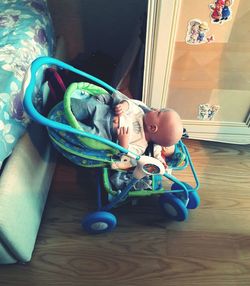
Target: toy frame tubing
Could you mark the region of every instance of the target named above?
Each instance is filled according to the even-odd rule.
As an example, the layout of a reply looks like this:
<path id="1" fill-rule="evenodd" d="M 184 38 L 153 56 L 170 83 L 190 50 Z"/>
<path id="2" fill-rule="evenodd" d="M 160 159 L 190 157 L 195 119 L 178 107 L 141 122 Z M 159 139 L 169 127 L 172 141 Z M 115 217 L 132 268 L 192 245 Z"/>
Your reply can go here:
<path id="1" fill-rule="evenodd" d="M 189 164 L 195 180 L 196 185 L 194 189 L 193 187 L 193 191 L 197 191 L 199 189 L 200 185 L 195 169 L 193 164 L 188 150 L 186 146 L 181 142 L 181 144 L 182 144 L 187 156 Z"/>
<path id="2" fill-rule="evenodd" d="M 44 65 L 54 65 L 71 71 L 89 79 L 99 84 L 113 93 L 117 91 L 115 89 L 103 81 L 87 73 L 77 69 L 72 66 L 65 63 L 57 59 L 49 57 L 40 57 L 35 60 L 32 63 L 26 74 L 25 79 L 23 85 L 24 103 L 24 108 L 27 114 L 34 120 L 43 125 L 63 131 L 72 133 L 76 135 L 82 136 L 99 141 L 109 146 L 117 149 L 121 152 L 124 153 L 137 160 L 141 157 L 131 152 L 119 145 L 107 139 L 86 132 L 81 130 L 78 130 L 68 125 L 58 122 L 53 121 L 45 117 L 38 112 L 34 106 L 32 100 L 33 92 L 35 87 L 36 81 L 36 72 Z"/>
<path id="3" fill-rule="evenodd" d="M 113 208 L 119 203 L 123 201 L 127 198 L 129 192 L 134 185 L 134 184 L 139 180 L 133 177 L 128 184 L 123 190 L 112 199 L 110 203 L 105 206 L 101 207 L 100 210 L 105 211 L 111 210 Z M 99 206 L 101 206 L 100 201 L 98 202 Z M 97 191 L 101 192 L 101 188 Z M 98 198 L 100 198 L 100 194 L 99 193 Z"/>
<path id="4" fill-rule="evenodd" d="M 185 166 L 189 164 L 193 175 L 195 180 L 196 186 L 190 191 L 196 191 L 199 189 L 200 185 L 195 169 L 191 159 L 190 155 L 186 146 L 181 141 L 181 146 L 183 149 L 187 157 L 187 161 L 185 165 Z M 178 184 L 182 189 L 179 191 L 185 191 L 186 201 L 186 205 L 187 205 L 189 200 L 189 196 L 188 194 L 190 190 L 188 190 L 186 186 L 180 181 L 173 176 L 169 174 L 165 173 L 164 176 L 173 182 Z"/>
<path id="5" fill-rule="evenodd" d="M 107 211 L 111 209 L 116 206 L 117 203 L 121 202 L 126 199 L 129 192 L 134 185 L 138 180 L 139 179 L 133 178 L 132 178 L 128 184 L 121 192 L 121 193 L 116 195 L 110 203 L 103 207 L 102 208 L 101 199 L 101 190 L 102 192 L 100 185 L 100 175 L 98 178 L 98 209 Z M 192 191 L 196 191 L 199 189 L 200 185 L 196 172 L 189 153 L 187 147 L 181 141 L 181 146 L 186 154 L 188 163 L 187 161 L 185 165 L 186 166 L 189 164 L 195 180 L 196 186 L 192 190 Z M 187 189 L 186 185 L 173 176 L 165 172 L 164 176 L 170 180 L 176 183 L 182 188 L 180 192 L 184 191 L 185 193 L 185 197 L 186 201 L 185 203 L 186 207 L 189 201 L 189 191 L 191 191 Z M 167 194 L 170 191 L 166 191 Z"/>

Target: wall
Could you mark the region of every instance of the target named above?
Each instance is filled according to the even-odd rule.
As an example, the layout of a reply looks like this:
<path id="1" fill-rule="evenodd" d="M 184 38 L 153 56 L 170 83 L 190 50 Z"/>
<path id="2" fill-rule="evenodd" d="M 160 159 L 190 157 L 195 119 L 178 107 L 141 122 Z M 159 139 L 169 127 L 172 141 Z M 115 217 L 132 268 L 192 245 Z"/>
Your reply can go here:
<path id="1" fill-rule="evenodd" d="M 117 61 L 119 60 L 127 47 L 132 36 L 135 27 L 146 9 L 147 0 L 104 0 L 48 0 L 49 5 L 52 15 L 57 34 L 64 36 L 68 52 L 69 58 L 73 58 L 80 52 L 86 53 L 87 55 L 98 50 L 112 57 Z"/>

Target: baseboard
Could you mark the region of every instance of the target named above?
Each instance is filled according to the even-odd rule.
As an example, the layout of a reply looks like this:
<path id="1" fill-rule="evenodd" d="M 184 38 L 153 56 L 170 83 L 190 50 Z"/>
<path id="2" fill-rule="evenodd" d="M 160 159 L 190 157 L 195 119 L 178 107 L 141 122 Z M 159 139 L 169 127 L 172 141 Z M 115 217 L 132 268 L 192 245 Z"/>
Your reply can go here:
<path id="1" fill-rule="evenodd" d="M 186 128 L 190 139 L 194 139 L 212 141 L 227 143 L 238 144 L 250 144 L 250 129 L 248 123 L 240 122 L 227 122 L 211 121 L 189 120 L 183 120 L 184 127 Z"/>

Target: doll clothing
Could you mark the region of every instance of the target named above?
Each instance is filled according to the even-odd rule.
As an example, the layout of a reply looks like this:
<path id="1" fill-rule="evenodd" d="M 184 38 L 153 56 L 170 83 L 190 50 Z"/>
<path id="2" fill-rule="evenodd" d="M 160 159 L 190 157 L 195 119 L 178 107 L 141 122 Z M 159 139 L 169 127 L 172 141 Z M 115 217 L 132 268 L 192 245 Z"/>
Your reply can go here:
<path id="1" fill-rule="evenodd" d="M 140 101 L 128 99 L 126 96 L 119 92 L 114 93 L 113 95 L 106 94 L 102 94 L 95 96 L 93 96 L 77 91 L 72 94 L 71 103 L 71 108 L 74 115 L 81 124 L 85 131 L 116 142 L 117 140 L 116 130 L 114 130 L 113 125 L 115 114 L 114 110 L 116 105 L 122 101 L 127 101 L 129 107 L 127 111 L 123 113 L 122 117 L 126 127 L 129 127 L 130 133 L 128 150 L 138 155 L 142 155 L 145 151 L 148 145 L 145 135 L 143 125 L 143 119 L 144 113 L 150 111 L 150 109 Z"/>

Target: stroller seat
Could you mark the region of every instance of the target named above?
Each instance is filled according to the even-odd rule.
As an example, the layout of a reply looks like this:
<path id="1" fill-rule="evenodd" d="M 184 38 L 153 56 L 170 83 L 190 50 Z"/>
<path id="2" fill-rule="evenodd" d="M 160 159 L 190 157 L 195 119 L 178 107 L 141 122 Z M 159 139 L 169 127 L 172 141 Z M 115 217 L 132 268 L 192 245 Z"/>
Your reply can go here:
<path id="1" fill-rule="evenodd" d="M 120 152 L 119 150 L 100 142 L 98 137 L 90 134 L 91 138 L 80 136 L 53 128 L 48 128 L 49 135 L 56 149 L 75 164 L 85 167 L 101 167 L 110 165 L 112 161 L 112 157 Z M 65 93 L 64 101 L 57 104 L 49 113 L 48 118 L 52 121 L 72 126 L 76 130 L 84 131 L 83 123 L 82 125 L 74 115 L 71 109 L 71 96 L 77 91 L 84 92 L 90 96 L 95 96 L 101 94 L 109 94 L 106 90 L 96 85 L 86 82 L 79 83 L 75 83 L 71 84 Z"/>

